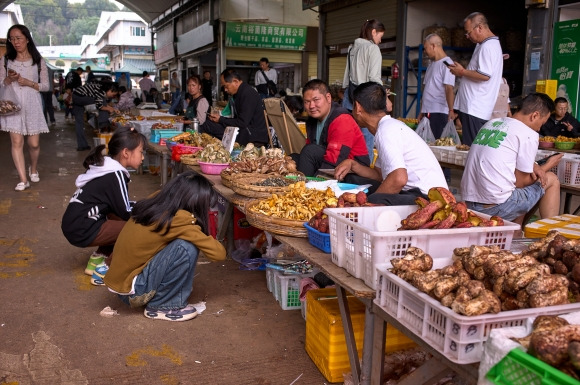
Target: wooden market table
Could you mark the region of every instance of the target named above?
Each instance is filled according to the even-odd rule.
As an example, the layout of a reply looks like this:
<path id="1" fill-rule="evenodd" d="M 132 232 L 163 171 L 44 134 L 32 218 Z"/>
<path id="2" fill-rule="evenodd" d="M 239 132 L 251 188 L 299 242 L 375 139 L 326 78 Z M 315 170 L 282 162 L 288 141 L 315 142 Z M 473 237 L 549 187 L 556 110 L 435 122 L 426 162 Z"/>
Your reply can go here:
<path id="1" fill-rule="evenodd" d="M 337 296 L 345 337 L 346 345 L 354 383 L 358 385 L 382 384 L 382 374 L 385 348 L 386 328 L 386 322 L 390 323 L 421 346 L 429 346 L 424 341 L 395 320 L 385 317 L 384 311 L 373 303 L 376 293 L 360 279 L 354 277 L 343 268 L 338 266 L 331 261 L 331 255 L 323 252 L 310 244 L 307 238 L 275 235 L 275 238 L 292 252 L 300 256 L 317 268 L 335 282 Z M 222 240 L 227 235 L 228 240 L 233 240 L 233 206 L 239 207 L 241 211 L 245 211 L 245 202 L 255 199 L 243 197 L 222 184 L 220 175 L 209 175 L 203 174 L 198 166 L 187 166 L 187 168 L 205 177 L 212 185 L 214 189 L 224 200 L 225 210 L 220 222 L 217 239 Z M 362 352 L 362 364 L 359 359 L 347 297 L 347 292 L 352 294 L 365 305 L 365 317 Z M 433 366 L 439 368 L 439 372 L 453 370 L 460 374 L 468 380 L 473 378 L 477 379 L 477 372 L 462 366 L 457 366 L 439 353 L 435 352 L 436 361 L 422 365 L 428 367 L 422 371 L 432 371 Z M 377 341 L 377 333 L 382 335 L 382 343 Z M 228 243 L 227 248 L 232 247 L 233 241 Z M 383 326 L 376 329 L 376 325 Z M 433 348 L 426 349 L 431 352 Z"/>
<path id="2" fill-rule="evenodd" d="M 162 186 L 166 184 L 168 179 L 168 167 L 170 163 L 171 159 L 171 151 L 164 145 L 160 145 L 156 143 L 148 142 L 148 152 L 152 153 L 158 156 L 160 163 L 160 168 L 161 184 Z"/>

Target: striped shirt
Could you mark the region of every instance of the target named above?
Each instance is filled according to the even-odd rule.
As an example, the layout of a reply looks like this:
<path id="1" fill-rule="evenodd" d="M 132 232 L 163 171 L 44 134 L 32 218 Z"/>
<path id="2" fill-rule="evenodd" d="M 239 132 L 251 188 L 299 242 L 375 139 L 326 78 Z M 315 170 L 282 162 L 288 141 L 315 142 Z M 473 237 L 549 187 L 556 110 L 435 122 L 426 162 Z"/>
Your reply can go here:
<path id="1" fill-rule="evenodd" d="M 78 88 L 74 89 L 74 93 L 82 96 L 86 96 L 91 97 L 95 99 L 96 108 L 100 110 L 106 103 L 106 92 L 101 89 L 101 84 L 89 83 Z"/>

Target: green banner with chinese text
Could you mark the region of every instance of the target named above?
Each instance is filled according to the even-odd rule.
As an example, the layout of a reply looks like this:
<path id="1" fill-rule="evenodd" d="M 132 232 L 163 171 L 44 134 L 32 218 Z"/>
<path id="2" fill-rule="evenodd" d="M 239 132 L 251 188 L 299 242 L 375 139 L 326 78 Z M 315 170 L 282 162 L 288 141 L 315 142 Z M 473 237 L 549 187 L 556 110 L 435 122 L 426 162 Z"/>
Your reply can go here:
<path id="1" fill-rule="evenodd" d="M 303 50 L 306 42 L 306 27 L 298 26 L 280 25 L 236 22 L 235 22 L 226 22 L 226 46 L 231 47 L 259 48 L 270 49 L 297 50 Z"/>
<path id="2" fill-rule="evenodd" d="M 576 117 L 578 117 L 578 99 L 579 83 L 580 57 L 578 49 L 580 45 L 580 19 L 572 20 L 555 23 L 551 78 L 558 81 L 558 88 L 556 97 L 565 97 L 569 102 L 569 112 Z"/>

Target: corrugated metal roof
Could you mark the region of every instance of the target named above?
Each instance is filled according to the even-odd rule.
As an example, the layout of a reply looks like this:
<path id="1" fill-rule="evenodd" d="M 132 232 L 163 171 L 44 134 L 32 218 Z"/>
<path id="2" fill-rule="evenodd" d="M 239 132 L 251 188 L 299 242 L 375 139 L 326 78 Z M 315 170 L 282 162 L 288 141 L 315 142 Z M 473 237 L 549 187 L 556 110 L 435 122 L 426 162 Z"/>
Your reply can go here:
<path id="1" fill-rule="evenodd" d="M 142 71 L 148 71 L 149 73 L 154 74 L 156 69 L 156 68 L 155 64 L 153 60 L 139 59 L 124 59 L 123 64 L 126 65 L 128 64 L 133 66 L 141 70 Z"/>

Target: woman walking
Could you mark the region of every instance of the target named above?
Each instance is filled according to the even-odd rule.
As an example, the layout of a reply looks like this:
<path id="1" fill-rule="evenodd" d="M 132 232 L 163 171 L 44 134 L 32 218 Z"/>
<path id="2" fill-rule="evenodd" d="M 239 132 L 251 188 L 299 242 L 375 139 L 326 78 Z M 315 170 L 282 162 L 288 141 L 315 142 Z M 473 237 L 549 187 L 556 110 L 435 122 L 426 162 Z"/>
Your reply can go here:
<path id="1" fill-rule="evenodd" d="M 17 191 L 22 191 L 30 187 L 26 172 L 26 162 L 24 152 L 24 143 L 26 138 L 30 160 L 28 172 L 31 181 L 36 183 L 40 181 L 37 165 L 40 151 L 39 134 L 50 132 L 44 118 L 42 100 L 40 92 L 49 90 L 49 78 L 46 64 L 33 42 L 29 29 L 23 25 L 14 25 L 8 30 L 6 46 L 6 53 L 0 62 L 0 87 L 11 87 L 18 98 L 21 110 L 17 113 L 0 117 L 1 130 L 10 133 L 12 157 L 20 180 L 14 189 Z"/>

